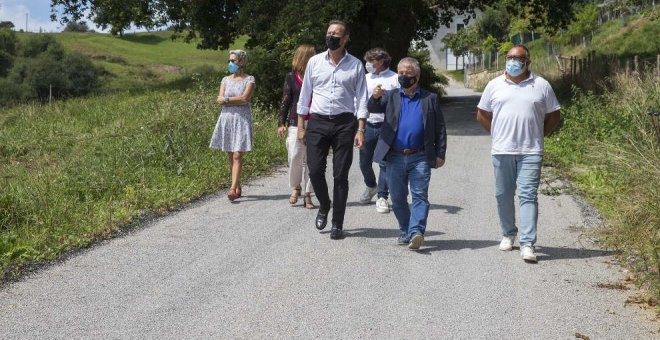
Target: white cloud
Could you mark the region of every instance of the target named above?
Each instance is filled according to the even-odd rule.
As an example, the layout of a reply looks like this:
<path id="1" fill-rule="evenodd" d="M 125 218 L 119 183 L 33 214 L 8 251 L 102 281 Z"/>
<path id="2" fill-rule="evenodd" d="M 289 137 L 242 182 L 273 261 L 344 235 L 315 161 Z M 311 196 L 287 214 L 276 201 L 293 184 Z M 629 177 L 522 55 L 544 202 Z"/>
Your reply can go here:
<path id="1" fill-rule="evenodd" d="M 14 30 L 26 30 L 26 12 L 27 14 L 27 31 L 32 32 L 61 32 L 65 26 L 56 21 L 50 21 L 50 0 L 29 1 L 27 4 L 9 0 L 0 0 L 0 21 L 9 21 L 13 22 L 15 26 Z M 110 29 L 102 30 L 92 22 L 86 19 L 87 17 L 85 14 L 84 18 L 90 28 L 100 32 L 109 32 Z"/>

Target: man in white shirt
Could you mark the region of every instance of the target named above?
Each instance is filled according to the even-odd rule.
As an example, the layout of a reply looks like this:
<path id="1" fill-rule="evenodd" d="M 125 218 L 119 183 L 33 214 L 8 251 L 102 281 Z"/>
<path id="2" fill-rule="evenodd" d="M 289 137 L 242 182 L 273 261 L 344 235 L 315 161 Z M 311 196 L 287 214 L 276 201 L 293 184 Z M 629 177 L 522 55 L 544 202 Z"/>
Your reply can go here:
<path id="1" fill-rule="evenodd" d="M 532 73 L 529 69 L 531 62 L 529 51 L 524 45 L 515 45 L 506 55 L 506 73 L 490 81 L 484 91 L 478 105 L 477 120 L 491 134 L 492 140 L 491 154 L 495 173 L 497 206 L 503 238 L 498 249 L 504 251 L 511 251 L 518 232 L 515 221 L 514 195 L 517 187 L 519 200 L 520 218 L 520 248 L 523 261 L 537 262 L 534 250 L 536 239 L 538 212 L 537 191 L 539 186 L 544 147 L 543 138 L 551 133 L 560 121 L 560 106 L 550 84 L 544 79 Z"/>
<path id="2" fill-rule="evenodd" d="M 326 36 L 326 43 L 328 50 L 312 57 L 309 61 L 306 68 L 298 104 L 298 115 L 305 115 L 311 111 L 311 116 L 306 130 L 298 128 L 299 137 L 307 143 L 307 161 L 311 182 L 320 205 L 315 222 L 316 229 L 323 230 L 327 224 L 327 218 L 330 208 L 333 207 L 331 239 L 339 239 L 343 237 L 343 225 L 349 186 L 348 176 L 353 157 L 353 144 L 361 149 L 364 143 L 365 121 L 368 115 L 367 108 L 367 91 L 364 68 L 360 60 L 351 55 L 344 48 L 349 39 L 349 32 L 346 24 L 340 21 L 330 21 Z M 331 147 L 333 151 L 333 175 L 334 179 L 333 202 L 329 198 L 327 183 L 325 177 L 328 153 Z M 356 115 L 358 120 L 358 127 L 356 132 Z"/>
<path id="3" fill-rule="evenodd" d="M 379 173 L 377 182 L 372 165 L 373 161 L 374 153 L 384 119 L 385 113 L 378 107 L 372 107 L 368 104 L 369 116 L 366 121 L 365 142 L 364 148 L 360 149 L 359 156 L 359 163 L 366 187 L 359 201 L 364 204 L 370 203 L 373 196 L 377 194 L 376 207 L 377 212 L 382 213 L 389 213 L 390 209 L 388 202 L 389 191 L 386 179 L 386 170 L 383 162 L 379 163 Z M 365 53 L 364 57 L 366 70 L 367 94 L 369 98 L 373 97 L 376 101 L 383 95 L 385 91 L 396 89 L 400 87 L 397 73 L 389 69 L 391 58 L 389 54 L 382 48 L 373 48 Z"/>

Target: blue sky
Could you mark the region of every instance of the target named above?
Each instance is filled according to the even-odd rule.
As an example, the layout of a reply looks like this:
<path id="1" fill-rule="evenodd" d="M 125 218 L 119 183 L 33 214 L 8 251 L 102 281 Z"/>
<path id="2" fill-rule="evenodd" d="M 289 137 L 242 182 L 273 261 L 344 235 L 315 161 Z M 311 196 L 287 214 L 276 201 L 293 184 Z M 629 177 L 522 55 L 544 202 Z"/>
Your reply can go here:
<path id="1" fill-rule="evenodd" d="M 14 23 L 16 30 L 22 29 L 26 30 L 26 12 L 28 15 L 27 29 L 31 32 L 39 32 L 40 29 L 45 32 L 61 32 L 64 26 L 57 22 L 50 21 L 50 0 L 0 0 L 0 21 L 10 21 Z M 91 22 L 85 19 L 89 27 L 100 32 L 102 31 Z M 135 30 L 130 30 L 127 32 L 132 32 Z"/>
<path id="2" fill-rule="evenodd" d="M 26 12 L 28 15 L 28 31 L 34 32 L 38 32 L 41 26 L 42 31 L 51 32 L 61 31 L 62 27 L 59 23 L 50 21 L 50 0 L 0 0 L 0 21 L 12 21 L 16 27 L 15 29 L 21 29 L 25 30 L 26 26 Z"/>

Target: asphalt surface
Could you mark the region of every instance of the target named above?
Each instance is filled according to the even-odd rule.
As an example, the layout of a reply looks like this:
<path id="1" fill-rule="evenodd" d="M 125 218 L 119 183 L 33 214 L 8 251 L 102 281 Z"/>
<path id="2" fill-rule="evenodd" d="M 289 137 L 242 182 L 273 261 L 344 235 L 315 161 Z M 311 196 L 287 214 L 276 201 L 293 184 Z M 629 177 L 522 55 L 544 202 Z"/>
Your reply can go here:
<path id="1" fill-rule="evenodd" d="M 377 214 L 374 206 L 356 203 L 363 187 L 356 156 L 351 170 L 349 200 L 345 225 L 346 239 L 330 241 L 328 230 L 318 232 L 312 224 L 317 210 L 289 206 L 286 169 L 243 185 L 244 198 L 230 204 L 222 192 L 123 237 L 106 242 L 0 289 L 0 339 L 27 338 L 214 338 L 378 338 L 494 338 L 571 339 L 580 334 L 595 339 L 658 339 L 658 326 L 644 310 L 623 303 L 633 292 L 598 287 L 622 281 L 627 273 L 613 263 L 612 254 L 597 247 L 586 237 L 595 217 L 575 198 L 569 195 L 539 195 L 538 265 L 522 262 L 517 250 L 502 253 L 497 247 L 500 239 L 489 150 L 490 140 L 473 118 L 479 94 L 452 85 L 443 104 L 449 135 L 446 167 L 433 171 L 430 193 L 431 206 L 425 244 L 419 252 L 396 245 L 397 225 L 393 214 Z M 543 188 L 557 189 L 562 183 L 544 181 Z"/>

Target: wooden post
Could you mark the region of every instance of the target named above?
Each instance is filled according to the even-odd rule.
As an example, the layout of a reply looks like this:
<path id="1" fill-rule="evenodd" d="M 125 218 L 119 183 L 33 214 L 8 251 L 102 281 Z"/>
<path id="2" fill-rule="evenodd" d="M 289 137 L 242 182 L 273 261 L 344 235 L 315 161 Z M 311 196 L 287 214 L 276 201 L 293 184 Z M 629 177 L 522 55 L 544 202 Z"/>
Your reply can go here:
<path id="1" fill-rule="evenodd" d="M 640 73 L 639 64 L 639 57 L 640 56 L 636 55 L 634 57 L 634 71 L 638 74 Z"/>
<path id="2" fill-rule="evenodd" d="M 625 73 L 626 77 L 630 75 L 630 60 L 628 59 L 626 59 L 625 66 Z"/>
<path id="3" fill-rule="evenodd" d="M 571 68 L 571 74 L 574 79 L 577 75 L 577 71 L 576 58 L 575 56 L 571 56 L 571 62 L 570 60 Z"/>
<path id="4" fill-rule="evenodd" d="M 49 87 L 49 106 L 52 102 L 52 84 L 50 84 Z"/>
<path id="5" fill-rule="evenodd" d="M 583 72 L 583 60 L 584 59 L 580 58 L 578 60 L 577 58 L 578 73 L 580 76 Z"/>

